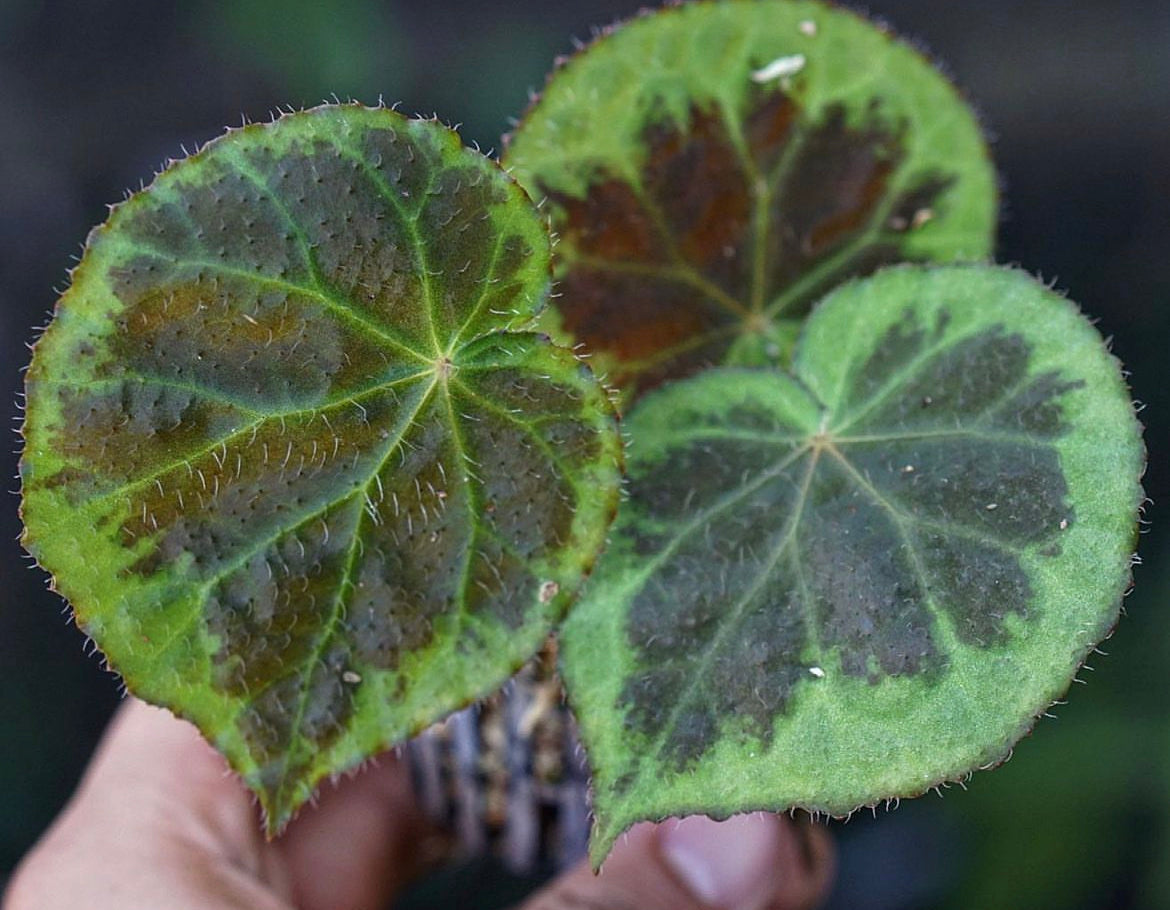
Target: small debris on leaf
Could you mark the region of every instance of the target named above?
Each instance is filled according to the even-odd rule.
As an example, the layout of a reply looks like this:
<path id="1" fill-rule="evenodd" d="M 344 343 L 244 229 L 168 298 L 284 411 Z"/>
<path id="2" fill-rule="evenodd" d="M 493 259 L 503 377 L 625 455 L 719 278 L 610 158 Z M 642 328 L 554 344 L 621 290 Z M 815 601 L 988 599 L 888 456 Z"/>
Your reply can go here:
<path id="1" fill-rule="evenodd" d="M 758 70 L 754 71 L 751 75 L 753 81 L 760 84 L 794 75 L 802 70 L 807 62 L 804 54 L 795 54 L 776 58 L 770 63 Z"/>
<path id="2" fill-rule="evenodd" d="M 934 218 L 935 214 L 932 208 L 922 208 L 915 212 L 911 224 L 915 230 L 923 226 Z"/>

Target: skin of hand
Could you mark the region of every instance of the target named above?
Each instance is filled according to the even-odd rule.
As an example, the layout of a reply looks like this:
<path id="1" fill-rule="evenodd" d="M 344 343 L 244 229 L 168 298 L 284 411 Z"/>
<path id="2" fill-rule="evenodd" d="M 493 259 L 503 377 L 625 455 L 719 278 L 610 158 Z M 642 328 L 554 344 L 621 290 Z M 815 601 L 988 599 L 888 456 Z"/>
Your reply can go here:
<path id="1" fill-rule="evenodd" d="M 390 756 L 322 791 L 316 806 L 302 812 L 281 837 L 268 843 L 262 835 L 253 798 L 194 727 L 164 711 L 130 698 L 117 714 L 70 804 L 17 870 L 5 897 L 4 910 L 205 910 L 386 910 L 397 893 L 432 862 L 439 836 L 426 824 L 415 807 L 407 768 Z M 598 876 L 583 863 L 553 881 L 523 904 L 523 910 L 701 910 L 810 910 L 825 898 L 833 873 L 833 848 L 825 830 L 777 816 L 756 813 L 716 823 L 702 816 L 635 826 L 616 846 Z"/>

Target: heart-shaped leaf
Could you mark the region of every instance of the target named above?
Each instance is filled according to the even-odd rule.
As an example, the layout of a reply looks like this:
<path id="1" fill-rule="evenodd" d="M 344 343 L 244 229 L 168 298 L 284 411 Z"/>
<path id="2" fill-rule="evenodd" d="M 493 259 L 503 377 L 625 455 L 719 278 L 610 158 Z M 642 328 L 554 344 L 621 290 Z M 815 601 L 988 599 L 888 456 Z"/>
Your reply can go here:
<path id="1" fill-rule="evenodd" d="M 897 261 L 987 257 L 991 251 L 997 199 L 994 175 L 975 119 L 949 83 L 917 52 L 851 12 L 809 1 L 683 3 L 632 21 L 607 34 L 557 72 L 512 138 L 505 162 L 536 200 L 547 196 L 554 228 L 561 238 L 554 257 L 560 292 L 548 314 L 548 328 L 583 343 L 612 381 L 630 393 L 717 363 L 785 363 L 800 324 L 812 303 L 845 279 Z"/>
<path id="2" fill-rule="evenodd" d="M 591 853 L 598 862 L 621 831 L 636 820 L 693 812 L 723 815 L 746 810 L 802 807 L 839 814 L 879 800 L 910 795 L 999 760 L 1063 690 L 1087 653 L 1112 628 L 1130 575 L 1144 454 L 1137 422 L 1117 363 L 1075 307 L 1021 273 L 985 266 L 903 267 L 843 287 L 814 310 L 796 347 L 793 378 L 777 370 L 715 369 L 647 395 L 631 414 L 630 496 L 595 575 L 563 631 L 563 670 L 594 772 L 597 831 Z"/>
<path id="3" fill-rule="evenodd" d="M 322 775 L 344 769 L 494 688 L 540 646 L 594 559 L 615 510 L 621 457 L 613 407 L 586 367 L 570 353 L 523 329 L 544 302 L 549 282 L 547 229 L 526 196 L 495 164 L 463 147 L 448 129 L 383 110 L 334 105 L 231 132 L 168 170 L 97 229 L 28 371 L 23 477 L 25 540 L 130 689 L 195 721 L 262 799 L 270 832 L 281 828 Z"/>

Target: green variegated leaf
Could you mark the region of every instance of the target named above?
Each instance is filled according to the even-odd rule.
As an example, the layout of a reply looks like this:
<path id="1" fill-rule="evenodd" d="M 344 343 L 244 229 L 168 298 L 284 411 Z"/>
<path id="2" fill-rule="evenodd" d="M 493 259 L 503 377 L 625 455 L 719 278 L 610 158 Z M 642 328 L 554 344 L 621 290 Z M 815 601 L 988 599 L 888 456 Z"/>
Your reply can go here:
<path id="1" fill-rule="evenodd" d="M 776 370 L 717 368 L 644 397 L 631 416 L 630 494 L 596 574 L 563 631 L 563 670 L 594 771 L 597 826 L 592 855 L 599 862 L 620 832 L 636 820 L 693 812 L 720 814 L 801 806 L 838 815 L 882 799 L 911 795 L 999 760 L 1063 690 L 1089 650 L 1112 628 L 1129 578 L 1144 455 L 1139 428 L 1117 363 L 1075 307 L 1021 273 L 986 266 L 902 267 L 842 287 L 814 310 L 795 349 L 793 377 Z"/>
<path id="2" fill-rule="evenodd" d="M 523 329 L 544 302 L 549 282 L 547 230 L 520 187 L 445 128 L 383 109 L 325 107 L 232 132 L 168 169 L 97 228 L 28 370 L 23 479 L 25 541 L 132 691 L 194 720 L 262 799 L 270 832 L 281 828 L 323 775 L 345 769 L 497 686 L 542 643 L 594 559 L 616 507 L 621 458 L 613 408 L 587 368 L 568 352 Z"/>
<path id="3" fill-rule="evenodd" d="M 954 89 L 919 53 L 851 12 L 805 0 L 729 0 L 685 3 L 636 19 L 605 35 L 556 73 L 511 140 L 505 162 L 535 199 L 547 198 L 553 226 L 560 236 L 555 265 L 560 291 L 548 313 L 548 328 L 584 344 L 613 381 L 630 394 L 715 363 L 786 363 L 801 321 L 814 301 L 845 279 L 893 262 L 984 258 L 990 253 L 996 214 L 996 181 L 975 119 Z"/>

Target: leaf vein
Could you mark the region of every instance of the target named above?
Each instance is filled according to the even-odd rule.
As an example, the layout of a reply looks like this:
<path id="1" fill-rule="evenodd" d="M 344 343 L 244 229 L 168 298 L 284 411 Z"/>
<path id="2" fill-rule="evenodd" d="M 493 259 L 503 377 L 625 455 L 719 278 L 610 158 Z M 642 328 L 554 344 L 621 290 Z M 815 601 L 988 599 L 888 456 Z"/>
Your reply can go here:
<path id="1" fill-rule="evenodd" d="M 650 749 L 654 753 L 659 753 L 674 728 L 685 707 L 704 683 L 707 671 L 725 639 L 729 629 L 738 624 L 746 608 L 765 586 L 794 538 L 806 504 L 808 491 L 819 459 L 819 450 L 810 450 L 809 463 L 802 478 L 792 513 L 787 519 L 772 552 L 757 574 L 755 579 L 727 612 L 716 633 L 699 654 L 688 654 L 688 661 L 698 664 L 689 669 L 690 680 L 674 703 Z M 646 774 L 649 763 L 644 763 L 639 771 L 639 779 Z"/>

